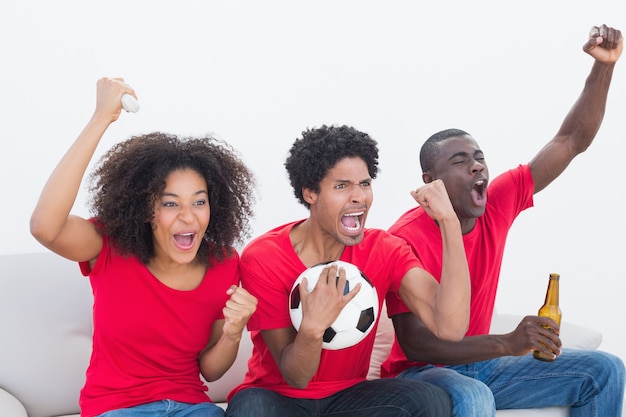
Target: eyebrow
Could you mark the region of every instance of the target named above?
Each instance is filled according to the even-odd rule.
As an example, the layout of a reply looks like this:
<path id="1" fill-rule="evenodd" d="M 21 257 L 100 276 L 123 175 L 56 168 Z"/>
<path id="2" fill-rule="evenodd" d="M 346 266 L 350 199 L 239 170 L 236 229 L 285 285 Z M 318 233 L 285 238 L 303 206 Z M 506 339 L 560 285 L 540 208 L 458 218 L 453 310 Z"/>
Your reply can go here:
<path id="1" fill-rule="evenodd" d="M 448 159 L 449 160 L 451 160 L 457 157 L 465 157 L 469 155 L 467 152 L 461 151 L 462 152 L 457 152 L 451 155 Z"/>
<path id="2" fill-rule="evenodd" d="M 178 197 L 180 196 L 177 194 L 176 193 L 163 191 L 160 196 Z M 208 195 L 208 191 L 206 190 L 199 190 L 192 194 L 195 196 L 202 194 L 204 194 Z"/>
<path id="3" fill-rule="evenodd" d="M 350 180 L 344 179 L 334 179 L 336 180 L 332 180 L 336 183 L 346 183 L 350 184 L 354 183 Z M 359 184 L 365 182 L 371 182 L 372 180 L 372 178 L 371 177 L 367 177 L 367 178 L 359 180 L 355 183 Z"/>
<path id="4" fill-rule="evenodd" d="M 464 151 L 460 151 L 453 154 L 448 158 L 448 160 L 452 160 L 456 157 L 462 156 L 460 157 L 465 157 L 469 156 L 469 153 Z M 474 151 L 473 154 L 475 156 L 478 154 L 482 154 L 484 155 L 483 151 L 480 149 L 478 149 Z"/>

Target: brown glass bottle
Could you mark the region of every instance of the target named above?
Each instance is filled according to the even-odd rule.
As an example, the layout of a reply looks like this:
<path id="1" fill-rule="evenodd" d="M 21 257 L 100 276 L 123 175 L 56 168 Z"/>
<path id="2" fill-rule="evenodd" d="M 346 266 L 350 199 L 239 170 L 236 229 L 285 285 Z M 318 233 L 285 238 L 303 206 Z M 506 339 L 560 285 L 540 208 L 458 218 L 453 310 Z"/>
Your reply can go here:
<path id="1" fill-rule="evenodd" d="M 559 283 L 560 275 L 556 273 L 551 273 L 549 277 L 549 281 L 546 293 L 545 301 L 538 312 L 538 316 L 548 317 L 552 319 L 560 326 L 561 322 L 561 310 L 559 304 Z M 553 361 L 553 357 L 547 357 L 537 350 L 533 352 L 534 359 L 545 361 Z"/>

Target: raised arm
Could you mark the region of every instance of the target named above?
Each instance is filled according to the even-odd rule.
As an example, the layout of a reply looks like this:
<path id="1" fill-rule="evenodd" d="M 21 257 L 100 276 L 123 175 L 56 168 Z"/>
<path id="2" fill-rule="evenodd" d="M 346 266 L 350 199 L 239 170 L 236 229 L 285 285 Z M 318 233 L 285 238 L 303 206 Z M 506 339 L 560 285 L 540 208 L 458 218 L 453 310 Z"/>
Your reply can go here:
<path id="1" fill-rule="evenodd" d="M 434 277 L 424 270 L 416 268 L 411 269 L 403 279 L 400 289 L 400 295 L 403 301 L 421 320 L 430 331 L 440 338 L 457 341 L 462 339 L 468 327 L 469 320 L 470 284 L 468 267 L 462 237 L 460 223 L 449 199 L 443 181 L 437 179 L 413 192 L 413 197 L 438 224 L 442 234 L 443 256 L 441 279 L 439 285 Z"/>
<path id="2" fill-rule="evenodd" d="M 97 93 L 96 108 L 90 120 L 60 161 L 45 184 L 30 220 L 30 230 L 32 235 L 43 245 L 52 251 L 71 260 L 80 261 L 90 260 L 96 257 L 101 249 L 102 241 L 94 226 L 85 219 L 71 215 L 70 212 L 75 202 L 84 174 L 102 136 L 110 124 L 119 118 L 121 110 L 121 96 L 125 91 L 134 95 L 133 90 L 120 79 L 101 78 L 97 83 Z"/>
<path id="3" fill-rule="evenodd" d="M 531 160 L 530 167 L 535 184 L 534 193 L 542 190 L 558 177 L 575 157 L 586 150 L 593 140 L 599 129 L 604 116 L 608 93 L 615 64 L 621 55 L 623 47 L 623 36 L 619 30 L 603 25 L 591 29 L 588 41 L 583 45 L 583 50 L 595 59 L 593 66 L 580 95 L 567 115 L 555 137 Z"/>

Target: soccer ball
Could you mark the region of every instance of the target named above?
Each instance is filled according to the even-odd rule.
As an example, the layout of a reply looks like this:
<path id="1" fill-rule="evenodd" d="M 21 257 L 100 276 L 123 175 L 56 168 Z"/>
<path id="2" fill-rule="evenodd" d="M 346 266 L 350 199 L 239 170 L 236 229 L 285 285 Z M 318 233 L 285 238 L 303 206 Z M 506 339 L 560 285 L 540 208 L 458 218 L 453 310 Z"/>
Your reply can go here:
<path id="1" fill-rule="evenodd" d="M 302 313 L 299 289 L 302 279 L 306 276 L 308 283 L 308 291 L 313 290 L 324 267 L 330 264 L 336 264 L 345 269 L 347 281 L 344 290 L 345 295 L 361 282 L 361 288 L 357 294 L 343 309 L 333 324 L 326 329 L 323 338 L 323 348 L 331 350 L 343 349 L 357 344 L 368 335 L 373 328 L 378 316 L 378 295 L 375 288 L 366 276 L 353 264 L 342 261 L 333 261 L 316 265 L 304 271 L 295 281 L 290 294 L 290 303 L 289 310 L 292 323 L 295 329 L 299 330 L 302 319 Z"/>

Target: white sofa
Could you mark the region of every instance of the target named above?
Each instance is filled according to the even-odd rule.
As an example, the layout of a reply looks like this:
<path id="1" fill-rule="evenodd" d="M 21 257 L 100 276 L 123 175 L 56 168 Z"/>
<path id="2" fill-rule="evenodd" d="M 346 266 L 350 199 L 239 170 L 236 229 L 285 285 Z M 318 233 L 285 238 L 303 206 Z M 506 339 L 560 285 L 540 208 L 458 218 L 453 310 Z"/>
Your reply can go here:
<path id="1" fill-rule="evenodd" d="M 0 328 L 2 337 L 0 345 L 0 417 L 43 417 L 78 416 L 79 408 L 77 403 L 91 349 L 91 292 L 88 280 L 80 274 L 77 264 L 48 252 L 0 255 Z M 250 338 L 244 338 L 236 364 L 219 380 L 208 384 L 211 397 L 225 407 L 225 397 L 229 390 L 242 379 L 251 350 Z M 570 347 L 597 348 L 602 340 L 601 334 L 590 329 L 564 322 L 562 329 L 564 344 Z M 377 342 L 370 369 L 370 379 L 378 376 L 380 362 L 388 351 L 393 335 L 391 322 L 384 314 L 377 332 Z M 531 410 L 504 410 L 496 412 L 498 417 L 569 416 L 568 408 L 550 408 Z M 517 325 L 519 317 L 511 315 L 495 315 L 492 331 L 496 333 L 507 333 Z"/>

